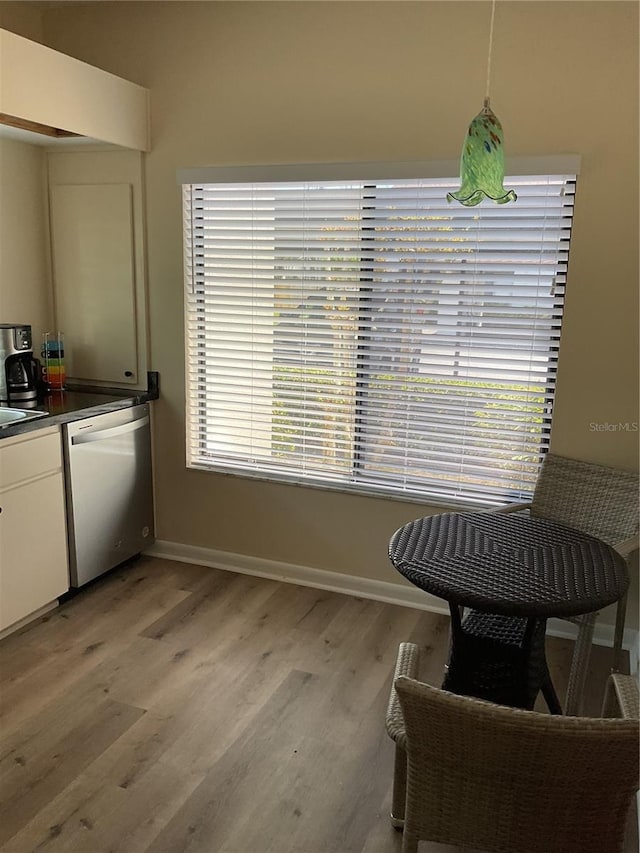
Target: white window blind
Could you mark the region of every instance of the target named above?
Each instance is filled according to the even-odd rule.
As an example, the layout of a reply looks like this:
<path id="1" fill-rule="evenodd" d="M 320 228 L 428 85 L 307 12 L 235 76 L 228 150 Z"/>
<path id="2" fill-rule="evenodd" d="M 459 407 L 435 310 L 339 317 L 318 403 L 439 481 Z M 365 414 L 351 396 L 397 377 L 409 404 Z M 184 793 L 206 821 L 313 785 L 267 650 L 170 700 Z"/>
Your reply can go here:
<path id="1" fill-rule="evenodd" d="M 187 418 L 187 461 L 189 466 L 383 494 L 454 502 L 502 502 L 529 496 L 549 437 L 562 316 L 575 183 L 575 175 L 508 177 L 519 198 L 514 205 L 449 206 L 444 197 L 459 184 L 455 178 L 187 184 L 183 187 L 186 288 Z"/>

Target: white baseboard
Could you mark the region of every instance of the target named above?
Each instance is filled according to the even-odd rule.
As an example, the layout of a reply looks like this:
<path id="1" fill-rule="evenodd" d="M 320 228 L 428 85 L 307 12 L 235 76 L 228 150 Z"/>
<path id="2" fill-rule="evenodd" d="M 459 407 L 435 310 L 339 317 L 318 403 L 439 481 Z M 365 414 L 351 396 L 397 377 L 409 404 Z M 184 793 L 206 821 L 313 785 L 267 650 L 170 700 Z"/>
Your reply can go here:
<path id="1" fill-rule="evenodd" d="M 394 583 L 244 555 L 162 540 L 157 541 L 143 553 L 151 556 L 200 565 L 326 590 L 447 615 L 449 611 L 448 605 L 442 600 L 407 584 Z M 549 619 L 547 632 L 552 636 L 574 639 L 577 633 L 577 626 L 559 619 Z M 632 673 L 638 669 L 638 630 L 624 629 L 623 648 L 630 650 Z M 612 646 L 615 626 L 598 623 L 595 628 L 593 642 L 600 645 Z"/>
<path id="2" fill-rule="evenodd" d="M 296 584 L 415 608 L 449 615 L 449 609 L 445 602 L 412 586 L 348 575 L 341 573 L 200 547 L 160 540 L 156 540 L 152 546 L 144 551 L 146 555 L 186 562 Z"/>

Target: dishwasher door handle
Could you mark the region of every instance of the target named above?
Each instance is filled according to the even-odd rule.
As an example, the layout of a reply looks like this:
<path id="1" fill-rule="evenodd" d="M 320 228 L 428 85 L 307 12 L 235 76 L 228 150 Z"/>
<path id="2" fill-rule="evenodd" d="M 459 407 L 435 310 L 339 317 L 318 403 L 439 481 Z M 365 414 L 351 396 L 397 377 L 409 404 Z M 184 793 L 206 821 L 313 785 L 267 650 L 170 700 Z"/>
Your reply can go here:
<path id="1" fill-rule="evenodd" d="M 86 433 L 71 437 L 71 445 L 76 445 L 108 439 L 126 434 L 137 430 L 149 424 L 149 415 L 144 417 L 124 424 L 109 428 Z"/>

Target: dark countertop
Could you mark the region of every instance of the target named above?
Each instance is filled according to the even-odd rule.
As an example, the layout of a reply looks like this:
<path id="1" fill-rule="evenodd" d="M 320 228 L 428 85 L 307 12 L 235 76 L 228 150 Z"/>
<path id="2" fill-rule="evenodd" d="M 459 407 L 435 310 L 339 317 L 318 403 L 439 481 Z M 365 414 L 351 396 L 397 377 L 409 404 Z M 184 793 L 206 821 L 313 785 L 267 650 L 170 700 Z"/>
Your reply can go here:
<path id="1" fill-rule="evenodd" d="M 150 374 L 147 391 L 106 388 L 80 388 L 74 386 L 66 390 L 54 391 L 49 393 L 32 408 L 33 412 L 42 411 L 48 412 L 45 416 L 24 421 L 17 421 L 0 428 L 0 441 L 4 438 L 27 433 L 43 428 L 67 423 L 133 406 L 159 398 L 157 374 Z M 27 408 L 16 404 L 13 408 Z"/>

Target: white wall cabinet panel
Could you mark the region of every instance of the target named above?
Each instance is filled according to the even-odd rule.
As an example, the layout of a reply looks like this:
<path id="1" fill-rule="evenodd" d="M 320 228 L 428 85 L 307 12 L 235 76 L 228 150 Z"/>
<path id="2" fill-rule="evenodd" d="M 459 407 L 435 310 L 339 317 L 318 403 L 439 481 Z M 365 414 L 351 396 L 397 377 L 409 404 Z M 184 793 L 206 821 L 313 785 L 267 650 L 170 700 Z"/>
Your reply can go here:
<path id="1" fill-rule="evenodd" d="M 67 378 L 106 387 L 146 389 L 148 364 L 147 296 L 144 209 L 143 155 L 139 151 L 109 150 L 49 152 L 47 156 L 54 310 L 54 328 L 65 333 Z"/>
<path id="2" fill-rule="evenodd" d="M 65 359 L 67 376 L 74 379 L 136 384 L 137 378 L 135 260 L 132 209 L 132 186 L 127 184 L 54 185 L 51 192 L 52 253 L 57 323 L 65 336 Z"/>
<path id="3" fill-rule="evenodd" d="M 61 449 L 59 431 L 52 432 L 47 430 L 45 434 L 37 433 L 0 442 L 0 631 L 22 620 L 53 601 L 69 589 L 64 492 Z M 16 463 L 28 458 L 32 463 L 25 469 L 22 480 L 16 480 Z"/>

